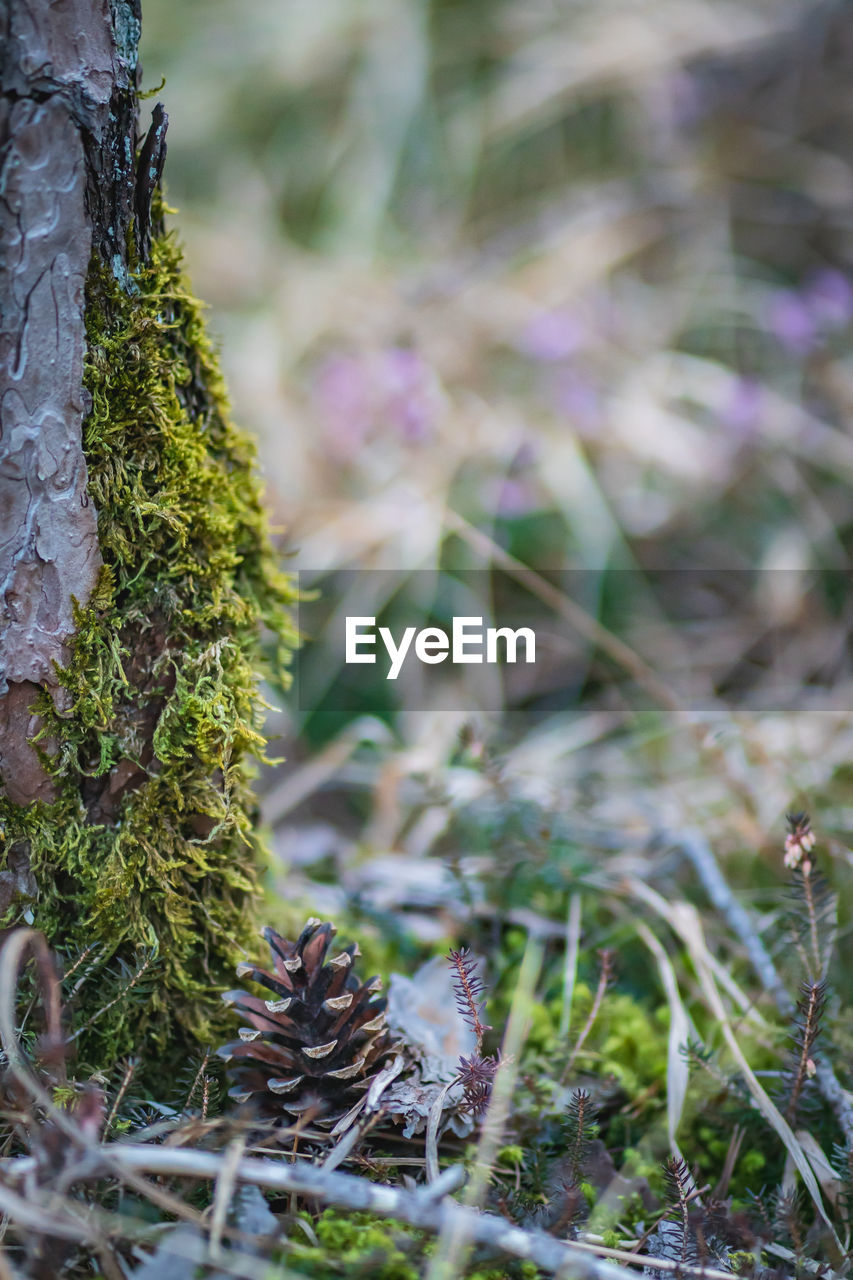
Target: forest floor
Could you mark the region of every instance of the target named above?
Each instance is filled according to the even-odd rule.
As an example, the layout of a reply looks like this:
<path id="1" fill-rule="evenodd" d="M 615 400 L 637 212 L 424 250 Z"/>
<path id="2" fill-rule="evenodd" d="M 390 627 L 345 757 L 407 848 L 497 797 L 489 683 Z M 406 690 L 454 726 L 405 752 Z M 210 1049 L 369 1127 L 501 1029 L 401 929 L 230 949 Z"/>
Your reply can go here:
<path id="1" fill-rule="evenodd" d="M 313 1112 L 262 1131 L 228 1100 L 222 1065 L 202 1055 L 181 1101 L 129 1105 L 120 1079 L 106 1081 L 110 1118 L 58 1107 L 21 1063 L 22 1105 L 48 1109 L 41 1149 L 0 1191 L 0 1210 L 18 1215 L 38 1167 L 69 1146 L 50 1199 L 31 1203 L 33 1250 L 0 1263 L 0 1276 L 69 1274 L 186 1280 L 190 1275 L 451 1280 L 546 1276 L 845 1275 L 849 1268 L 853 1133 L 851 973 L 853 692 L 846 637 L 853 484 L 850 76 L 853 23 L 842 4 L 605 3 L 323 4 L 148 0 L 143 64 L 152 85 L 165 73 L 171 125 L 167 182 L 197 293 L 209 301 L 238 418 L 255 433 L 283 554 L 328 605 L 304 603 L 306 643 L 291 686 L 282 672 L 267 684 L 272 763 L 257 778 L 270 855 L 262 919 L 294 942 L 308 919 L 334 923 L 339 944 L 358 943 L 358 982 L 380 975 L 403 1068 L 386 1052 L 360 1115 L 330 1136 Z M 417 680 L 348 682 L 330 633 L 343 612 L 385 616 L 404 597 L 433 618 L 470 573 L 546 638 L 542 669 L 434 706 Z M 12 1036 L 16 968 L 0 962 L 0 1021 Z M 116 1138 L 96 1159 L 95 1133 Z"/>

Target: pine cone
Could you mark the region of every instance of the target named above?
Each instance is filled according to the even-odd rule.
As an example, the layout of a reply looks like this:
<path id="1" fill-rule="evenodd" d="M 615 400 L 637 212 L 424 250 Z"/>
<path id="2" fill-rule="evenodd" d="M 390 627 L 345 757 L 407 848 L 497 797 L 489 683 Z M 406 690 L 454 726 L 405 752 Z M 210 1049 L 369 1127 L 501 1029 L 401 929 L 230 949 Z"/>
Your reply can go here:
<path id="1" fill-rule="evenodd" d="M 237 977 L 251 979 L 273 993 L 269 1000 L 236 989 L 223 994 L 223 1000 L 247 1016 L 251 1026 L 239 1028 L 239 1040 L 223 1046 L 217 1053 L 227 1062 L 234 1085 L 228 1095 L 240 1103 L 250 1099 L 263 1116 L 314 1112 L 311 1122 L 328 1128 L 350 1109 L 369 1085 L 393 1047 L 385 1019 L 386 998 L 374 998 L 382 982 L 376 977 L 361 985 L 351 968 L 359 950 L 353 943 L 326 963 L 326 957 L 335 929 L 332 924 L 309 919 L 295 943 L 285 940 L 268 926 L 262 932 L 271 949 L 274 974 L 245 962 L 237 966 Z"/>

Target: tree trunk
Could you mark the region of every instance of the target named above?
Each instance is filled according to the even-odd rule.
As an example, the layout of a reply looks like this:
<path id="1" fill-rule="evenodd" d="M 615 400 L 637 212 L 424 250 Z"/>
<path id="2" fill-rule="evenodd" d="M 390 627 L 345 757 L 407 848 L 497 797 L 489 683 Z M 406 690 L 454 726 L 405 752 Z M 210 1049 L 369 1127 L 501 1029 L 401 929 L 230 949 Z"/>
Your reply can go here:
<path id="1" fill-rule="evenodd" d="M 145 141 L 137 147 L 139 0 L 11 0 L 0 19 L 5 37 L 0 55 L 0 288 L 3 300 L 0 342 L 0 767 L 5 867 L 0 873 L 0 907 L 5 925 L 32 919 L 56 948 L 71 955 L 87 947 L 95 975 L 80 988 L 81 1049 L 96 1067 L 138 1046 L 141 1033 L 162 1050 L 211 1033 L 210 1014 L 250 920 L 256 852 L 245 760 L 262 746 L 256 685 L 261 624 L 279 638 L 282 662 L 290 639 L 288 582 L 277 570 L 260 502 L 251 444 L 228 420 L 219 373 L 181 270 L 179 251 L 163 227 L 159 180 L 165 154 L 166 115 L 158 105 Z"/>

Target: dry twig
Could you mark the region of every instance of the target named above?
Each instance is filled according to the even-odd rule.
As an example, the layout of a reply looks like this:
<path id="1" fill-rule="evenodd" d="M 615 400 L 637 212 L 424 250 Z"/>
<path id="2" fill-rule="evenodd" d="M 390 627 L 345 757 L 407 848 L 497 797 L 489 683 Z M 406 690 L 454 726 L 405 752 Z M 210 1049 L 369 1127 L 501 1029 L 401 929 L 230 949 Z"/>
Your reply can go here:
<path id="1" fill-rule="evenodd" d="M 298 1194 L 353 1211 L 363 1211 L 398 1220 L 427 1231 L 452 1234 L 492 1248 L 507 1255 L 531 1261 L 546 1271 L 574 1276 L 575 1280 L 624 1280 L 625 1271 L 589 1252 L 540 1232 L 524 1230 L 507 1223 L 504 1219 L 460 1204 L 446 1196 L 436 1201 L 432 1187 L 421 1191 L 410 1191 L 371 1182 L 358 1176 L 299 1163 L 289 1164 L 248 1157 L 239 1160 L 231 1171 L 235 1181 L 268 1188 L 283 1194 Z M 113 1143 L 102 1149 L 103 1169 L 124 1176 L 133 1172 L 214 1181 L 221 1175 L 226 1155 L 207 1152 L 131 1144 Z M 98 1158 L 94 1152 L 80 1167 L 81 1174 L 91 1175 L 96 1171 L 88 1162 Z M 15 1172 L 16 1162 L 10 1162 L 4 1167 L 7 1177 Z"/>

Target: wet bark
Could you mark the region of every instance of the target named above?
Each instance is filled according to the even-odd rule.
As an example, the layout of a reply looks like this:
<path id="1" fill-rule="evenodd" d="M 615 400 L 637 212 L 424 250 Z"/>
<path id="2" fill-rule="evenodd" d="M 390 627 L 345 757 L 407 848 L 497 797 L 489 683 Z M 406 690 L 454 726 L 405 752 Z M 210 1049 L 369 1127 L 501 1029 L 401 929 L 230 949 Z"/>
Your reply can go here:
<path id="1" fill-rule="evenodd" d="M 138 0 L 9 0 L 0 14 L 0 475 L 0 773 L 7 797 L 18 805 L 53 797 L 53 785 L 30 741 L 39 727 L 29 708 L 41 689 L 60 699 L 56 673 L 74 629 L 74 602 L 85 606 L 94 588 L 101 564 L 97 533 L 97 514 L 87 494 L 87 471 L 81 438 L 87 397 L 83 387 L 84 286 L 92 252 L 99 254 L 119 280 L 126 279 L 128 230 L 136 199 L 135 173 Z"/>

